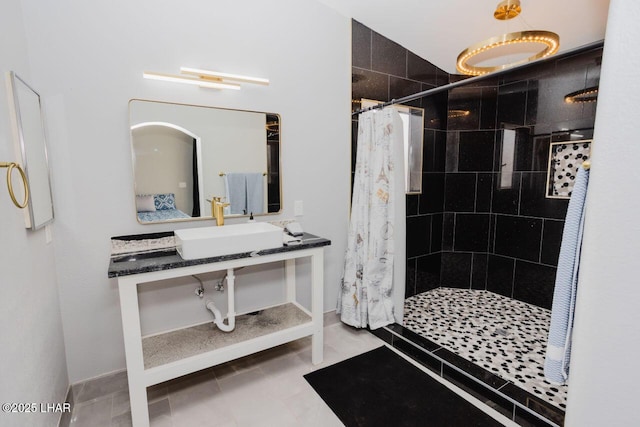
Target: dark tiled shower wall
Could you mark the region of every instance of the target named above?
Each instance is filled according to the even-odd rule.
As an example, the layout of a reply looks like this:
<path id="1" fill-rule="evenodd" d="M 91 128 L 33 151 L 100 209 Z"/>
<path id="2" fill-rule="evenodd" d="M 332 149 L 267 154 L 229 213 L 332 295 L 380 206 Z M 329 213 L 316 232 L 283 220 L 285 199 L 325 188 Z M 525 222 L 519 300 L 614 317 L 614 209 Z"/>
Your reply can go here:
<path id="1" fill-rule="evenodd" d="M 407 274 L 406 297 L 440 286 L 440 259 L 444 198 L 447 115 L 447 93 L 436 96 L 417 100 L 407 104 L 425 109 L 423 159 L 423 193 L 419 195 L 408 195 L 406 199 L 407 219 Z M 357 101 L 362 98 L 384 101 L 395 99 L 449 83 L 449 75 L 432 64 L 356 21 L 352 21 L 352 99 Z M 352 178 L 354 173 L 357 135 L 357 116 L 352 119 Z M 354 102 L 352 107 L 359 110 L 360 104 Z"/>
<path id="2" fill-rule="evenodd" d="M 480 289 L 485 289 L 546 308 L 551 308 L 557 261 L 568 200 L 545 198 L 549 148 L 551 142 L 592 138 L 596 103 L 570 104 L 563 102 L 566 94 L 597 85 L 600 67 L 601 48 L 583 53 L 558 59 L 514 73 L 507 74 L 500 79 L 450 91 L 444 190 L 443 231 L 440 280 L 441 286 Z M 516 145 L 513 172 L 503 180 L 501 172 L 503 132 L 504 128 L 516 130 Z M 470 112 L 455 118 L 455 110 Z"/>

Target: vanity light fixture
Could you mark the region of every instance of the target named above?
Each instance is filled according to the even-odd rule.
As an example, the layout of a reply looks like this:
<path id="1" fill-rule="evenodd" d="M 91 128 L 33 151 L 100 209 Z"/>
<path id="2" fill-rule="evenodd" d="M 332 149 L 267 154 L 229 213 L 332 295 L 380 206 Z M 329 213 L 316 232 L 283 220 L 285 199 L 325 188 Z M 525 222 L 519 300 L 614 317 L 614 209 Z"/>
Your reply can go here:
<path id="1" fill-rule="evenodd" d="M 458 55 L 456 66 L 457 70 L 463 74 L 477 76 L 508 68 L 553 55 L 559 50 L 559 35 L 553 32 L 538 30 L 530 30 L 526 31 L 512 32 L 484 40 L 465 49 Z M 488 51 L 516 44 L 533 44 L 542 45 L 542 50 L 524 59 L 499 65 L 491 66 L 476 66 L 468 64 L 470 59 Z M 501 20 L 508 20 L 518 16 L 521 10 L 519 0 L 506 0 L 498 4 L 494 14 L 495 18 Z"/>
<path id="2" fill-rule="evenodd" d="M 231 81 L 264 85 L 269 85 L 269 80 L 264 78 L 252 77 L 206 70 L 186 67 L 181 67 L 180 71 L 184 74 L 194 75 L 201 79 L 216 81 Z"/>
<path id="3" fill-rule="evenodd" d="M 152 72 L 144 72 L 142 77 L 149 79 L 172 82 L 196 85 L 203 87 L 217 89 L 225 89 L 240 90 L 240 85 L 236 84 L 231 84 L 192 78 L 184 76 Z"/>
<path id="4" fill-rule="evenodd" d="M 270 84 L 268 79 L 238 75 L 185 67 L 181 67 L 181 73 L 186 75 L 176 75 L 153 72 L 144 72 L 142 77 L 150 79 L 196 85 L 203 87 L 217 89 L 225 89 L 240 90 L 241 87 L 239 82 L 266 85 Z"/>

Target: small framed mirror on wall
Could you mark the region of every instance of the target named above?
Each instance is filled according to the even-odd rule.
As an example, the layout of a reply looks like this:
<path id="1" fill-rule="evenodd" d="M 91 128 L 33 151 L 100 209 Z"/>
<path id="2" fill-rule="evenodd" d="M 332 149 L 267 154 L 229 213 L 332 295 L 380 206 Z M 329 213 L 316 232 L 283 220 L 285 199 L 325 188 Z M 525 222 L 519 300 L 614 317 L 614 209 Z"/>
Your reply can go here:
<path id="1" fill-rule="evenodd" d="M 54 216 L 53 201 L 50 180 L 50 171 L 48 161 L 46 137 L 40 95 L 13 71 L 9 71 L 6 75 L 11 119 L 16 147 L 20 154 L 30 194 L 28 206 L 28 212 L 25 216 L 26 227 L 31 229 L 36 230 L 53 221 Z"/>

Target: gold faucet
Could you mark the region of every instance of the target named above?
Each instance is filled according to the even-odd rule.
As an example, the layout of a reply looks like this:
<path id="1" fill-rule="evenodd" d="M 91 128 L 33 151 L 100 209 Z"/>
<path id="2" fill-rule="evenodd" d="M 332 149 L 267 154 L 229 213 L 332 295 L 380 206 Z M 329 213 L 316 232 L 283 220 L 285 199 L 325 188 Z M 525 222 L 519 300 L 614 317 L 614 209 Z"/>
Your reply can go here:
<path id="1" fill-rule="evenodd" d="M 211 202 L 212 214 L 216 221 L 216 226 L 224 226 L 224 208 L 231 204 L 222 202 L 222 197 L 213 197 Z"/>

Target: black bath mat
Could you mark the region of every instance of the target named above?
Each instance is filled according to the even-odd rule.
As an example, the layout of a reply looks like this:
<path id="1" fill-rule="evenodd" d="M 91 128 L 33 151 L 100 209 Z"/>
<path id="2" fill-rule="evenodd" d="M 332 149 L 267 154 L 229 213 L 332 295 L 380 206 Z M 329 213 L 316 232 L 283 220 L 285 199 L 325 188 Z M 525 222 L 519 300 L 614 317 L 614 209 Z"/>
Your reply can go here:
<path id="1" fill-rule="evenodd" d="M 402 426 L 439 427 L 468 427 L 501 426 L 501 424 L 389 349 L 384 346 L 303 376 L 344 424 L 348 427 L 398 427 Z"/>

